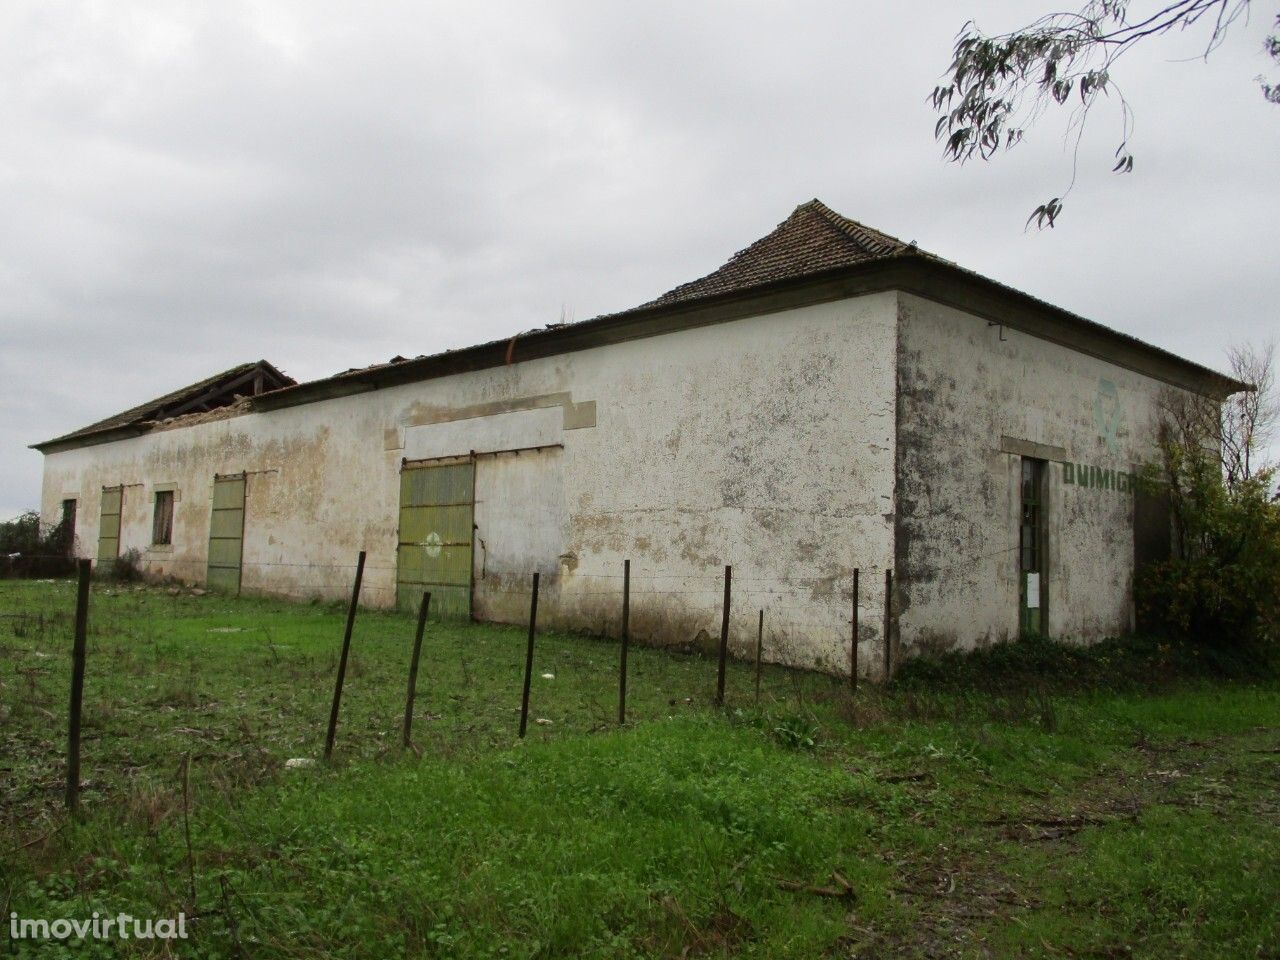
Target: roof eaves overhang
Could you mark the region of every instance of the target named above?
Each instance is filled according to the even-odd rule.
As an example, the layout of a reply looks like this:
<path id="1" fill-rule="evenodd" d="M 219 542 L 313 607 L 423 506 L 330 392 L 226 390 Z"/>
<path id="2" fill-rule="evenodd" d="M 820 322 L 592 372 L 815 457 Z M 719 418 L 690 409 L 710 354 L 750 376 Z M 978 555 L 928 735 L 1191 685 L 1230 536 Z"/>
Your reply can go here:
<path id="1" fill-rule="evenodd" d="M 869 263 L 761 286 L 742 291 L 674 305 L 648 306 L 602 316 L 566 326 L 520 333 L 514 337 L 395 364 L 361 370 L 278 390 L 251 400 L 253 410 L 271 410 L 462 373 L 558 355 L 756 316 L 805 305 L 893 289 L 899 282 L 901 268 L 895 257 Z"/>
<path id="2" fill-rule="evenodd" d="M 680 304 L 641 307 L 566 326 L 528 332 L 468 348 L 344 374 L 267 393 L 250 401 L 253 410 L 266 411 L 562 354 L 872 293 L 898 290 L 949 306 L 1217 400 L 1250 387 L 1239 381 L 923 252 L 909 252 L 873 261 Z"/>
<path id="3" fill-rule="evenodd" d="M 939 303 L 1214 399 L 1251 389 L 1249 385 L 936 257 L 914 250 L 866 262 L 679 304 L 645 306 L 568 325 L 526 332 L 509 338 L 421 358 L 364 369 L 278 389 L 249 399 L 246 412 L 265 412 L 407 384 L 558 355 L 862 295 L 897 290 Z M 89 435 L 35 444 L 31 448 L 47 453 L 135 437 L 150 431 L 152 424 L 138 424 Z"/>
<path id="4" fill-rule="evenodd" d="M 956 265 L 923 255 L 911 258 L 921 266 L 899 288 L 906 292 L 986 319 L 992 322 L 1103 360 L 1197 394 L 1220 400 L 1238 392 L 1253 390 L 1252 386 L 1158 347 Z"/>
<path id="5" fill-rule="evenodd" d="M 147 433 L 151 428 L 151 424 L 131 424 L 79 436 L 60 438 L 29 445 L 29 449 L 36 450 L 46 455 L 84 447 L 93 446 L 133 438 Z"/>

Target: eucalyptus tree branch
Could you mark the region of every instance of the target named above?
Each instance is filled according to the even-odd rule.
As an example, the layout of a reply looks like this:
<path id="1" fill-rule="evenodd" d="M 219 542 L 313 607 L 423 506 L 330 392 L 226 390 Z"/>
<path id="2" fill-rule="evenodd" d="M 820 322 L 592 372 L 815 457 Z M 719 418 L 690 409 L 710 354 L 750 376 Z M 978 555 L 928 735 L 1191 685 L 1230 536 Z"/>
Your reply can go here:
<path id="1" fill-rule="evenodd" d="M 1114 155 L 1113 173 L 1131 172 L 1135 159 L 1129 148 L 1134 116 L 1112 73 L 1120 57 L 1135 46 L 1154 37 L 1194 27 L 1204 19 L 1211 24 L 1203 55 L 1207 57 L 1222 41 L 1233 23 L 1248 11 L 1252 0 L 1172 0 L 1140 19 L 1130 20 L 1130 0 L 1087 0 L 1080 10 L 1045 14 L 1019 30 L 989 37 L 972 21 L 965 24 L 957 38 L 950 67 L 928 98 L 938 115 L 934 130 L 946 160 L 963 164 L 971 159 L 989 160 L 1022 142 L 1030 126 L 1053 107 L 1070 109 L 1068 132 L 1077 151 L 1086 117 L 1101 97 L 1114 97 L 1121 109 L 1119 144 Z M 1074 182 L 1074 175 L 1065 192 L 1036 208 L 1028 219 L 1041 227 L 1052 227 Z M 1280 17 L 1276 35 L 1268 38 L 1266 51 L 1280 63 Z M 1280 103 L 1280 85 L 1262 84 L 1265 97 Z"/>

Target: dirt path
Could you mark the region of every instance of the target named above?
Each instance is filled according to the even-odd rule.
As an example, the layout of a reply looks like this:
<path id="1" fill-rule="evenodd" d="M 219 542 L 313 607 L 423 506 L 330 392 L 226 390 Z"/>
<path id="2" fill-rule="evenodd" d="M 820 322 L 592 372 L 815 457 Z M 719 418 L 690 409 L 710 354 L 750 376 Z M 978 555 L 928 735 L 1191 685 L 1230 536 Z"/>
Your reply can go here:
<path id="1" fill-rule="evenodd" d="M 892 862 L 899 876 L 891 892 L 918 917 L 908 935 L 892 934 L 850 921 L 850 933 L 832 946 L 829 956 L 854 958 L 897 957 L 924 958 L 997 957 L 989 941 L 993 932 L 1042 907 L 1047 875 L 1080 852 L 1086 831 L 1134 831 L 1143 812 L 1158 806 L 1207 811 L 1219 817 L 1249 816 L 1272 826 L 1280 826 L 1280 728 L 1260 727 L 1236 734 L 1156 743 L 1145 738 L 1062 797 L 1032 796 L 1016 811 L 973 821 L 971 830 L 950 848 L 927 858 L 905 856 Z M 1045 872 L 1016 875 L 1009 862 L 1010 845 L 1033 849 Z M 924 811 L 938 801 L 929 777 L 912 783 L 912 794 Z M 1046 955 L 1076 955 L 1044 943 Z M 1103 955 L 1120 957 L 1133 955 L 1122 945 Z"/>

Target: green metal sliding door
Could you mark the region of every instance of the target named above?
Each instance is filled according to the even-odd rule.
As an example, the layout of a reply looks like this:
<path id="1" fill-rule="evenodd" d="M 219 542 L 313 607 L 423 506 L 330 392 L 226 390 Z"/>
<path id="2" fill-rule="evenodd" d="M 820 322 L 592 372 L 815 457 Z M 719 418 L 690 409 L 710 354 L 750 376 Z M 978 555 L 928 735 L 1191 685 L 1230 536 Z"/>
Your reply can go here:
<path id="1" fill-rule="evenodd" d="M 97 559 L 99 572 L 105 575 L 109 575 L 119 555 L 121 526 L 123 486 L 102 489 Z"/>
<path id="2" fill-rule="evenodd" d="M 431 610 L 443 619 L 470 619 L 471 613 L 472 557 L 474 495 L 474 462 L 468 461 L 441 463 L 404 463 L 401 476 L 398 547 L 397 554 L 397 605 L 404 609 L 415 609 L 424 591 L 432 592 Z"/>

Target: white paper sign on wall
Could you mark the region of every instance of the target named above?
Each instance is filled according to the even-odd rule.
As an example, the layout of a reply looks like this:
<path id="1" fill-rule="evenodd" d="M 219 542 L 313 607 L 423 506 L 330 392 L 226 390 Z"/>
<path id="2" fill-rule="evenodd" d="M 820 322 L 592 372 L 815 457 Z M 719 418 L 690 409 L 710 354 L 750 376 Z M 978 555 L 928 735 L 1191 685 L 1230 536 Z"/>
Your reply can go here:
<path id="1" fill-rule="evenodd" d="M 1026 592 L 1026 605 L 1028 609 L 1038 609 L 1040 606 L 1040 574 L 1036 572 L 1027 573 Z"/>

